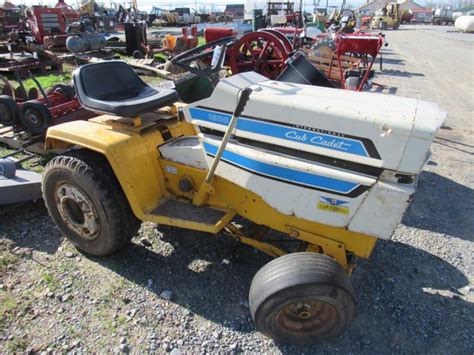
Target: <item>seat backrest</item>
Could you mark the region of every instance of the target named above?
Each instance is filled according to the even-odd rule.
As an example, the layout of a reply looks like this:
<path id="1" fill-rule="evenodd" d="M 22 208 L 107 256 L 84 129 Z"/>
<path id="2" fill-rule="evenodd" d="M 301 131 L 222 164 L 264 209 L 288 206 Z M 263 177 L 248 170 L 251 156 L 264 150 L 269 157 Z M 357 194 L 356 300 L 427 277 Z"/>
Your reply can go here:
<path id="1" fill-rule="evenodd" d="M 105 61 L 100 63 L 88 64 L 80 67 L 74 71 L 73 78 L 79 100 L 82 102 L 84 101 L 81 97 L 87 97 L 100 100 L 110 100 L 131 98 L 137 95 L 146 85 L 129 65 L 122 61 Z"/>

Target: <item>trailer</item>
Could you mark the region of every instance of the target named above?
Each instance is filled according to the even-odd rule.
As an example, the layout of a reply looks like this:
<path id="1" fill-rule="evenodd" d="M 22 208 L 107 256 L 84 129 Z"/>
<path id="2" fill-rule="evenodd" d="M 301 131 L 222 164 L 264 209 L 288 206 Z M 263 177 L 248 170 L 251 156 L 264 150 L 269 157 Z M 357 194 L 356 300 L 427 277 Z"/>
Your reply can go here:
<path id="1" fill-rule="evenodd" d="M 434 12 L 432 17 L 431 22 L 434 25 L 441 25 L 446 26 L 444 25 L 453 26 L 455 21 L 453 15 L 453 10 L 449 8 L 436 8 Z"/>
<path id="2" fill-rule="evenodd" d="M 33 136 L 37 135 L 42 136 L 45 134 L 48 128 L 54 125 L 70 121 L 90 118 L 96 116 L 92 113 L 82 108 L 75 95 L 73 87 L 68 85 L 58 84 L 52 88 L 45 91 L 37 80 L 32 75 L 31 78 L 37 85 L 37 89 L 31 90 L 27 92 L 19 75 L 15 76 L 20 85 L 20 90 L 14 90 L 11 86 L 7 90 L 13 96 L 5 95 L 0 95 L 0 124 L 6 127 L 13 127 L 18 131 L 24 131 Z M 3 82 L 7 85 L 9 85 L 8 79 L 2 78 Z"/>

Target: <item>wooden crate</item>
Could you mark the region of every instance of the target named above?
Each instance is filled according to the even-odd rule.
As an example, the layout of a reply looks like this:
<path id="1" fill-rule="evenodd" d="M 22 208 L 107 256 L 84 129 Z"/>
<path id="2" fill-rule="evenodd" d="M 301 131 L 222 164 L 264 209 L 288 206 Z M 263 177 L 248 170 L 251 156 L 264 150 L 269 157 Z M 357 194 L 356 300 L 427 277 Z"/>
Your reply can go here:
<path id="1" fill-rule="evenodd" d="M 314 51 L 308 54 L 307 59 L 329 79 L 331 80 L 340 81 L 341 79 L 341 70 L 343 78 L 346 70 L 359 68 L 361 64 L 361 59 L 349 56 L 340 56 L 341 62 L 341 68 L 336 55 L 333 53 L 319 51 Z"/>

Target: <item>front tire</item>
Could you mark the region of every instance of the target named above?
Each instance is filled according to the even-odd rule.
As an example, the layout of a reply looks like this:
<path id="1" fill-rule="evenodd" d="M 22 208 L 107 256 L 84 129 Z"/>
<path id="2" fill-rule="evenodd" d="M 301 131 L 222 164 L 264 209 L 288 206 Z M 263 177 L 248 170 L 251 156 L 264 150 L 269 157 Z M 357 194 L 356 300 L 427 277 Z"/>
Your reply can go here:
<path id="1" fill-rule="evenodd" d="M 123 248 L 137 232 L 140 226 L 140 221 L 134 216 L 123 191 L 105 157 L 97 153 L 84 150 L 72 151 L 69 156 L 59 156 L 52 159 L 46 166 L 43 178 L 42 189 L 44 201 L 53 220 L 59 228 L 64 236 L 80 250 L 88 254 L 99 256 L 109 255 Z"/>
<path id="2" fill-rule="evenodd" d="M 328 256 L 321 254 L 304 252 L 288 254 L 273 260 L 259 270 L 252 281 L 249 297 L 250 310 L 257 329 L 277 341 L 286 343 L 307 344 L 312 343 L 336 336 L 342 332 L 352 320 L 355 310 L 354 292 L 347 274 L 340 264 Z"/>

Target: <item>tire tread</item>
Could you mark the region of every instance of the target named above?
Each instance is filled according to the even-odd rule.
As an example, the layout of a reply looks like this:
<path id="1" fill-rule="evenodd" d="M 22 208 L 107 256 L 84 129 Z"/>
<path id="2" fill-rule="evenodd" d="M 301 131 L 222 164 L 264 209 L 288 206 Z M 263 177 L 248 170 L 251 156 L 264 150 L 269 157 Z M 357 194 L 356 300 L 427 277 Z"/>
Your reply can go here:
<path id="1" fill-rule="evenodd" d="M 94 255 L 105 255 L 110 254 L 119 250 L 137 233 L 141 223 L 134 215 L 124 193 L 111 168 L 107 160 L 103 155 L 83 149 L 79 149 L 70 152 L 65 155 L 55 157 L 46 165 L 44 176 L 56 169 L 67 169 L 71 171 L 94 186 L 97 186 L 100 196 L 100 201 L 107 213 L 108 220 L 106 222 L 113 232 L 114 238 L 112 249 L 104 253 L 98 253 Z M 46 200 L 46 192 L 43 184 L 42 186 L 44 199 Z M 53 215 L 49 205 L 46 204 L 50 215 Z"/>
<path id="2" fill-rule="evenodd" d="M 270 295 L 275 293 L 291 284 L 317 283 L 334 285 L 343 289 L 350 294 L 350 296 L 355 300 L 355 294 L 349 278 L 345 270 L 332 258 L 323 254 L 305 252 L 288 254 L 273 260 L 262 267 L 253 278 L 249 294 L 250 311 L 254 320 L 258 308 Z"/>

